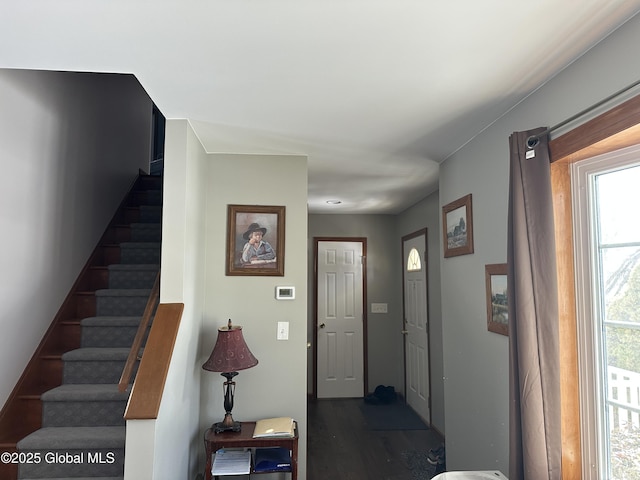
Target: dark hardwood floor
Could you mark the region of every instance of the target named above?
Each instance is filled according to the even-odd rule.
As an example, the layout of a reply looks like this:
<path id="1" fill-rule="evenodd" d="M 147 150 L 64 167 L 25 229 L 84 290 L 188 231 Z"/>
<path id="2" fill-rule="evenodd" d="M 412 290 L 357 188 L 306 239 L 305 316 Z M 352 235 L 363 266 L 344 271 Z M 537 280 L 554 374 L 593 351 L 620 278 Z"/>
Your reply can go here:
<path id="1" fill-rule="evenodd" d="M 406 453 L 413 451 L 427 452 L 440 446 L 443 441 L 439 434 L 432 429 L 422 430 L 391 430 L 377 431 L 368 429 L 360 409 L 363 399 L 319 399 L 310 401 L 308 405 L 308 433 L 307 480 L 412 480 L 416 478 L 407 465 Z"/>

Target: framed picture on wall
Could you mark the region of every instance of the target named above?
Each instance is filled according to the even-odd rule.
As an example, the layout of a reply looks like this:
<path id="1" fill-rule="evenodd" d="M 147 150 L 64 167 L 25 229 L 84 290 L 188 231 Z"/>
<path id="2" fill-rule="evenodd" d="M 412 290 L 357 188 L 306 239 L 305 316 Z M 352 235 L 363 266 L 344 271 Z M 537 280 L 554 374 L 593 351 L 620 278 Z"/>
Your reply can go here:
<path id="1" fill-rule="evenodd" d="M 285 214 L 285 206 L 228 205 L 226 275 L 263 276 L 284 276 Z"/>
<path id="2" fill-rule="evenodd" d="M 489 331 L 508 336 L 509 332 L 508 327 L 508 301 L 507 278 L 507 264 L 487 264 L 485 268 L 486 298 L 487 306 L 487 326 Z"/>
<path id="3" fill-rule="evenodd" d="M 469 194 L 442 207 L 443 235 L 444 257 L 449 257 L 474 253 L 473 238 L 472 203 L 472 195 Z"/>

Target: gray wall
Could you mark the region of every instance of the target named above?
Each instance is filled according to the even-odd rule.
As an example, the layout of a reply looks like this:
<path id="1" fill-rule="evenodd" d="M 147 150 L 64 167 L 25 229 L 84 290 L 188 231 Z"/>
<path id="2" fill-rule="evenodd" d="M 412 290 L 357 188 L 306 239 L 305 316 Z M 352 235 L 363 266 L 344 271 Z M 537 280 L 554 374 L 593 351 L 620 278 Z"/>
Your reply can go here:
<path id="1" fill-rule="evenodd" d="M 445 383 L 447 467 L 454 470 L 498 469 L 508 472 L 508 338 L 486 330 L 484 264 L 506 262 L 507 209 L 508 199 L 508 137 L 512 132 L 556 124 L 639 79 L 640 65 L 630 54 L 630 46 L 640 44 L 640 17 L 630 21 L 499 120 L 441 165 L 440 204 L 445 205 L 469 193 L 473 194 L 473 220 L 475 243 L 475 254 L 441 259 L 441 274 L 444 368 Z"/>
<path id="2" fill-rule="evenodd" d="M 0 229 L 3 235 L 0 251 L 0 302 L 3 306 L 0 316 L 0 406 L 4 403 L 116 209 L 140 169 L 149 170 L 152 102 L 134 77 L 129 75 L 105 75 L 0 69 Z"/>

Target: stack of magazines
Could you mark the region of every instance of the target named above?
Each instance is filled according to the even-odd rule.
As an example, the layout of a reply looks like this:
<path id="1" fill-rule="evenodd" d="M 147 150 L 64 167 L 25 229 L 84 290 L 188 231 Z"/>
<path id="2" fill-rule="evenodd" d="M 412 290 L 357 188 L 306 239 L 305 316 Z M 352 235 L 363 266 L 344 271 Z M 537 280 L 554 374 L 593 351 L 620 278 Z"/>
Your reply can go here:
<path id="1" fill-rule="evenodd" d="M 212 468 L 212 475 L 238 475 L 249 474 L 251 469 L 251 450 L 230 450 L 220 449 L 215 453 Z"/>

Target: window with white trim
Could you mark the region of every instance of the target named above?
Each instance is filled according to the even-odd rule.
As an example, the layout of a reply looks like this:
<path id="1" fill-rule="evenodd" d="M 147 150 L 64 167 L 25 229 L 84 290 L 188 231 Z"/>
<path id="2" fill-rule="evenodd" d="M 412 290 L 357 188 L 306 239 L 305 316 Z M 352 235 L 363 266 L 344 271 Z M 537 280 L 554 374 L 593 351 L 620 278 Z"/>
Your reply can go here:
<path id="1" fill-rule="evenodd" d="M 581 422 L 583 453 L 583 479 L 640 480 L 640 214 L 638 207 L 640 196 L 640 147 L 632 147 L 575 163 L 572 167 L 572 179 L 576 265 L 576 297 L 577 305 Z"/>

